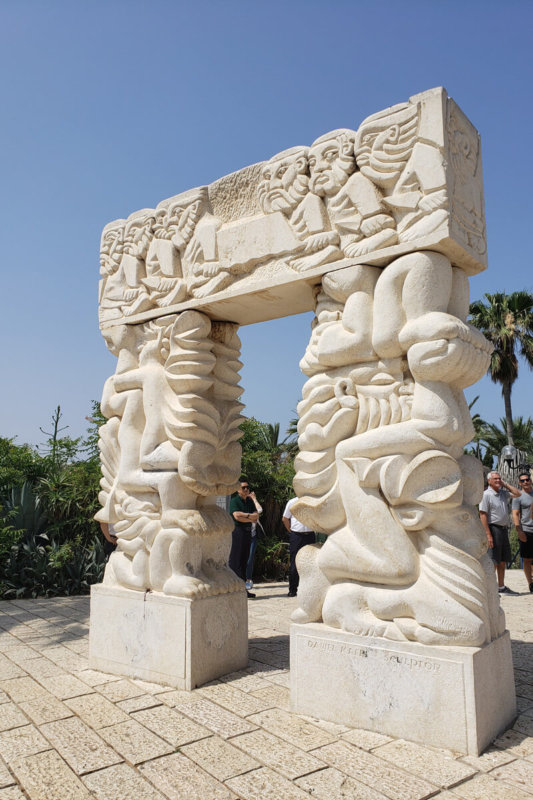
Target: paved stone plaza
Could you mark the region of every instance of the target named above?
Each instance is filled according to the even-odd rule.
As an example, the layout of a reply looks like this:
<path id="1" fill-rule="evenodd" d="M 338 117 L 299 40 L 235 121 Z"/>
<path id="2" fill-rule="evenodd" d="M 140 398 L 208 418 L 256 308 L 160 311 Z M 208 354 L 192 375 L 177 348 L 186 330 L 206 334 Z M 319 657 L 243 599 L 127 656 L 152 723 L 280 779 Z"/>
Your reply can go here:
<path id="1" fill-rule="evenodd" d="M 526 592 L 523 572 L 507 572 L 507 584 L 523 594 L 502 599 L 512 637 L 519 715 L 515 724 L 480 758 L 464 756 L 292 714 L 289 710 L 289 616 L 297 601 L 286 597 L 287 584 L 266 584 L 256 587 L 257 599 L 249 602 L 249 667 L 189 693 L 154 684 L 112 676 L 87 669 L 89 597 L 78 597 L 0 602 L 0 800 L 81 800 L 86 797 L 101 800 L 282 800 L 312 797 L 322 800 L 420 800 L 431 797 L 471 800 L 517 800 L 533 796 L 533 665 L 530 661 L 533 644 L 532 596 Z"/>

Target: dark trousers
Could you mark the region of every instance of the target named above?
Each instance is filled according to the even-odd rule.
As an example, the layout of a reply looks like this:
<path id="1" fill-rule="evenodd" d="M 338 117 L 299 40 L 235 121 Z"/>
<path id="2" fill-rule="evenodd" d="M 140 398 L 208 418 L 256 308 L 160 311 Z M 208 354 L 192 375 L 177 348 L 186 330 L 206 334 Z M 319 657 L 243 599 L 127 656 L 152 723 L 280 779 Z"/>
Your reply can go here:
<path id="1" fill-rule="evenodd" d="M 303 533 L 292 531 L 290 533 L 290 559 L 289 582 L 289 592 L 294 593 L 297 591 L 299 581 L 299 577 L 296 566 L 296 555 L 303 546 L 315 543 L 315 532 Z"/>
<path id="2" fill-rule="evenodd" d="M 232 544 L 228 562 L 229 566 L 242 580 L 246 580 L 246 568 L 249 556 L 251 540 L 251 525 L 247 526 L 236 526 L 232 533 Z"/>

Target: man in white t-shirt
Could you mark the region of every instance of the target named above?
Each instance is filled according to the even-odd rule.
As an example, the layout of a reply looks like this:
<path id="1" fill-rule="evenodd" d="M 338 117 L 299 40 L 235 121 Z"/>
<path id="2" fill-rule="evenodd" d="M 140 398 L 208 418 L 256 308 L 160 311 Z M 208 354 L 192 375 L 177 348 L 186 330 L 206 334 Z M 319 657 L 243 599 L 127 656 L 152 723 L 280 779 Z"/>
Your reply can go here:
<path id="1" fill-rule="evenodd" d="M 296 497 L 288 501 L 283 514 L 282 521 L 290 536 L 290 557 L 289 586 L 288 597 L 296 597 L 299 580 L 299 577 L 296 566 L 296 554 L 303 546 L 315 543 L 315 533 L 298 521 L 291 511 L 291 507 L 296 503 L 297 499 Z"/>

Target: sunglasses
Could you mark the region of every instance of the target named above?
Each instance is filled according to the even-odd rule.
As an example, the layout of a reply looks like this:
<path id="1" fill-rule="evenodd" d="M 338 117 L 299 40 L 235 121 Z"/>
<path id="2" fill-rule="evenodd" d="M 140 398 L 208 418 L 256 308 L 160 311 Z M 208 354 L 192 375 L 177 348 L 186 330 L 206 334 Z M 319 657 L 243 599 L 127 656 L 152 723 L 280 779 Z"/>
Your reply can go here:
<path id="1" fill-rule="evenodd" d="M 531 478 L 525 478 L 523 479 L 519 479 L 519 482 L 522 483 L 529 483 L 531 482 Z"/>
<path id="2" fill-rule="evenodd" d="M 243 490 L 250 490 L 250 487 L 247 485 L 242 485 L 241 488 Z"/>

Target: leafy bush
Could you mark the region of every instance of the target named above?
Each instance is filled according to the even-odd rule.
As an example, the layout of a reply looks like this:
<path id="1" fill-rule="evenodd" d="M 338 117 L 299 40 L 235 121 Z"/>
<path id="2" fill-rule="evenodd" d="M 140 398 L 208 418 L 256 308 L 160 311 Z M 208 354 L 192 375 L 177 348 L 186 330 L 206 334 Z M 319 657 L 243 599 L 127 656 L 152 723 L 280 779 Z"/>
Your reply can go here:
<path id="1" fill-rule="evenodd" d="M 275 537 L 269 537 L 267 538 L 259 538 L 254 561 L 254 575 L 258 579 L 262 580 L 283 581 L 288 579 L 289 567 L 289 543 Z"/>
<path id="2" fill-rule="evenodd" d="M 88 434 L 83 440 L 62 435 L 65 429 L 60 427 L 61 409 L 57 408 L 52 419 L 52 429 L 44 446 L 39 451 L 26 445 L 16 445 L 12 439 L 0 439 L 0 597 L 32 597 L 76 594 L 88 592 L 91 584 L 102 580 L 105 564 L 102 534 L 93 518 L 98 508 L 99 481 L 101 476 L 98 449 L 98 430 L 104 420 L 97 403 L 93 403 Z M 281 516 L 286 502 L 292 495 L 294 441 L 279 442 L 279 426 L 260 422 L 252 418 L 243 422 L 243 454 L 242 467 L 263 506 L 262 523 L 268 538 L 259 541 L 255 560 L 256 573 L 264 579 L 283 580 L 288 572 L 288 553 L 287 534 L 281 522 Z"/>
<path id="3" fill-rule="evenodd" d="M 77 594 L 88 592 L 91 584 L 102 579 L 105 562 L 101 532 L 93 517 L 97 509 L 100 472 L 99 461 L 94 443 L 101 416 L 90 420 L 92 427 L 86 440 L 59 437 L 61 412 L 58 406 L 53 418 L 54 430 L 42 454 L 26 445 L 18 446 L 12 440 L 0 439 L 0 478 L 5 477 L 6 481 L 0 489 L 0 597 L 28 597 Z"/>

